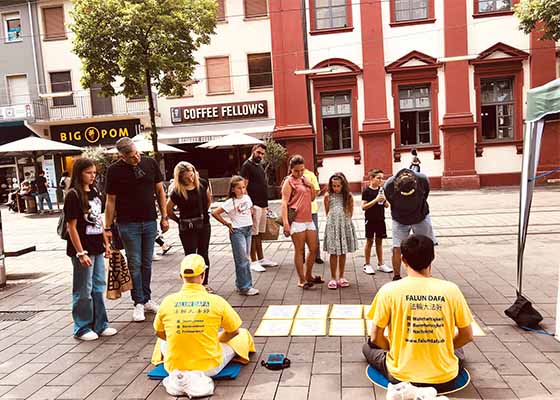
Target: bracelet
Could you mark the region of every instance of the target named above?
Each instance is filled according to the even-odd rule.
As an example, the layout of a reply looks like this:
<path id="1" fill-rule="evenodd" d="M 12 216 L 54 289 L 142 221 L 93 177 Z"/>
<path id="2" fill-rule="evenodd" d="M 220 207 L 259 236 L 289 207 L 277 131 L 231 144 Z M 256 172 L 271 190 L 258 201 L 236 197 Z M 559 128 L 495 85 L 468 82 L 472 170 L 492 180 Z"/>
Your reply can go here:
<path id="1" fill-rule="evenodd" d="M 76 252 L 76 256 L 79 257 L 80 257 L 84 256 L 88 254 L 88 251 L 85 250 L 81 252 Z"/>
<path id="2" fill-rule="evenodd" d="M 108 227 L 104 228 L 105 233 L 106 232 L 108 232 L 112 231 L 112 228 L 111 227 Z"/>

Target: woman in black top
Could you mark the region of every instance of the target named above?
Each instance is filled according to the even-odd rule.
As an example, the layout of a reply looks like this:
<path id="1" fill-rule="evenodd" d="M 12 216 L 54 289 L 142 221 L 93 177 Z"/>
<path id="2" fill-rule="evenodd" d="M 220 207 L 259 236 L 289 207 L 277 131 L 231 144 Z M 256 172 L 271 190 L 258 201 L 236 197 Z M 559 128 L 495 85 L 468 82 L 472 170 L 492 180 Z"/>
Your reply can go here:
<path id="1" fill-rule="evenodd" d="M 209 216 L 208 210 L 212 201 L 212 194 L 207 180 L 200 178 L 196 168 L 191 164 L 183 160 L 177 164 L 174 170 L 174 183 L 173 190 L 167 202 L 167 211 L 168 217 L 179 224 L 179 235 L 186 255 L 194 253 L 201 255 L 203 257 L 208 268 L 205 273 L 203 284 L 209 293 L 214 291 L 208 286 L 209 264 L 208 250 L 211 232 Z M 177 217 L 174 211 L 175 205 L 179 209 L 180 217 Z"/>
<path id="2" fill-rule="evenodd" d="M 71 259 L 73 267 L 73 290 L 72 313 L 74 324 L 74 337 L 83 340 L 94 340 L 101 336 L 111 336 L 117 333 L 116 329 L 109 327 L 104 301 L 104 294 L 106 286 L 105 277 L 105 264 L 104 257 L 109 255 L 109 245 L 104 233 L 104 229 L 102 217 L 102 201 L 94 186 L 96 175 L 96 167 L 91 159 L 82 158 L 75 161 L 69 190 L 65 198 L 64 207 L 64 216 L 67 226 L 68 235 L 67 244 L 67 254 Z"/>

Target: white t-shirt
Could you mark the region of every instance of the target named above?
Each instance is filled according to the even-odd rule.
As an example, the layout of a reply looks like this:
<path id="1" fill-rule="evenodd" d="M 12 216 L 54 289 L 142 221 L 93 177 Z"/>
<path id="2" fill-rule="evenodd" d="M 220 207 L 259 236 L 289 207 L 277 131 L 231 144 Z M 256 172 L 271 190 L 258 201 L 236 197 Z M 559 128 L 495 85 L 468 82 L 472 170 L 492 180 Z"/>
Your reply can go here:
<path id="1" fill-rule="evenodd" d="M 241 199 L 235 199 L 231 198 L 225 201 L 221 206 L 228 215 L 232 222 L 233 228 L 240 228 L 253 225 L 251 210 L 253 206 L 252 200 L 248 195 L 244 195 Z"/>

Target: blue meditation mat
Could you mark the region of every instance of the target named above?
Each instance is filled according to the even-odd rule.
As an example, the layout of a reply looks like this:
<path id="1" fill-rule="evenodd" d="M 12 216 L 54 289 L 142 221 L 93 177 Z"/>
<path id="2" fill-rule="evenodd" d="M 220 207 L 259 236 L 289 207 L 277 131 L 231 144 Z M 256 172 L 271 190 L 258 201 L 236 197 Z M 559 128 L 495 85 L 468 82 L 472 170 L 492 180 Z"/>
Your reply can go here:
<path id="1" fill-rule="evenodd" d="M 212 378 L 216 380 L 236 379 L 240 373 L 242 365 L 238 363 L 232 363 L 230 362 L 221 372 Z M 162 380 L 169 375 L 165 368 L 163 363 L 160 363 L 151 370 L 147 374 L 150 379 L 155 380 Z"/>
<path id="2" fill-rule="evenodd" d="M 372 366 L 368 365 L 366 369 L 366 375 L 371 382 L 377 386 L 387 389 L 389 382 L 387 378 L 381 373 Z M 453 393 L 461 390 L 465 388 L 470 382 L 470 374 L 464 367 L 459 373 L 459 374 L 455 381 L 455 386 L 452 390 L 442 393 L 438 393 L 438 395 L 445 395 Z"/>

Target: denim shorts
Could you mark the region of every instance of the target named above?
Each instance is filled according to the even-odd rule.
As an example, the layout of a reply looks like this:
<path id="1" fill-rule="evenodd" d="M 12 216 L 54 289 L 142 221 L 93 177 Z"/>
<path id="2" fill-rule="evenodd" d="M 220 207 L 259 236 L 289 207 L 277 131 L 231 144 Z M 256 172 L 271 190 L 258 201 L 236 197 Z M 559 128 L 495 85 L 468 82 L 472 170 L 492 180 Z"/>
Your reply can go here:
<path id="1" fill-rule="evenodd" d="M 406 239 L 410 235 L 411 231 L 415 234 L 420 234 L 429 237 L 436 245 L 436 238 L 433 231 L 431 219 L 430 215 L 428 214 L 423 221 L 416 224 L 408 225 L 404 225 L 393 219 L 392 222 L 392 247 L 396 248 L 400 247 L 402 241 Z"/>

